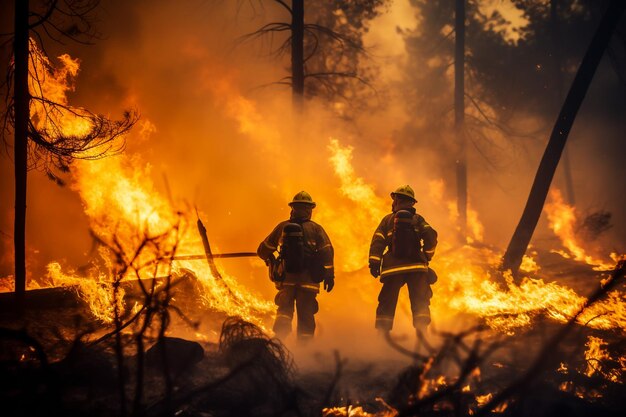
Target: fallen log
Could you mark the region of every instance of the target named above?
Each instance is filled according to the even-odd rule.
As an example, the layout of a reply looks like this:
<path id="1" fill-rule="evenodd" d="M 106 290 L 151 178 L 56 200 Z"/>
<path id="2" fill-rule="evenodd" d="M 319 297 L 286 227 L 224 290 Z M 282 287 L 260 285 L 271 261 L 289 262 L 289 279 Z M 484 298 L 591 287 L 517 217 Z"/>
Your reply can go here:
<path id="1" fill-rule="evenodd" d="M 24 305 L 27 310 L 44 310 L 64 308 L 76 308 L 84 305 L 84 301 L 79 297 L 79 285 L 71 285 L 27 290 L 24 295 Z M 8 292 L 4 293 L 0 293 L 0 313 L 14 312 L 18 305 L 18 301 L 15 292 Z M 121 281 L 121 286 L 125 291 L 127 297 L 135 297 L 142 293 L 141 287 L 137 279 Z M 157 281 L 157 285 L 166 281 L 167 277 L 156 277 L 142 280 L 144 288 L 150 288 L 153 281 Z M 181 281 L 193 278 L 191 274 L 184 274 L 177 278 L 176 282 L 172 282 L 172 286 L 179 285 Z"/>

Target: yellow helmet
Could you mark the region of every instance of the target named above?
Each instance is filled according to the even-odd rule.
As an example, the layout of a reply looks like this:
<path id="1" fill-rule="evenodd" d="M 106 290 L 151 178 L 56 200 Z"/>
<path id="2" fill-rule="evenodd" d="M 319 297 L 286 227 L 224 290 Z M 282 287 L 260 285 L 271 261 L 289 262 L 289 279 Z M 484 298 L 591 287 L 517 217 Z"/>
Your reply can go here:
<path id="1" fill-rule="evenodd" d="M 299 204 L 297 203 L 311 205 L 315 208 L 316 204 L 309 193 L 305 191 L 301 191 L 294 196 L 293 199 L 288 205 L 291 206 L 294 204 Z"/>
<path id="2" fill-rule="evenodd" d="M 417 202 L 413 189 L 408 185 L 404 185 L 399 187 L 393 192 L 390 194 L 393 199 L 396 195 L 404 196 L 409 198 L 415 202 Z"/>

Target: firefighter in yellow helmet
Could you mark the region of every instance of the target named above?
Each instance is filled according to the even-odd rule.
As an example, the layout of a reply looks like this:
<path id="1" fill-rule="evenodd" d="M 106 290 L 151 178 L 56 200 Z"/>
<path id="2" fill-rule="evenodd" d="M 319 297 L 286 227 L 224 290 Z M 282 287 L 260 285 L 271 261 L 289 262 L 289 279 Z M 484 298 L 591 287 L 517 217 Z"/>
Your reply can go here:
<path id="1" fill-rule="evenodd" d="M 432 293 L 430 286 L 435 275 L 428 273 L 428 263 L 434 254 L 437 243 L 437 233 L 414 208 L 416 201 L 413 189 L 405 184 L 391 193 L 392 200 L 392 212 L 384 217 L 375 232 L 371 242 L 369 256 L 369 266 L 371 274 L 374 278 L 380 277 L 383 285 L 378 298 L 378 306 L 376 312 L 376 328 L 385 333 L 392 329 L 394 317 L 400 289 L 406 284 L 408 288 L 414 326 L 418 332 L 418 337 L 425 331 L 430 321 L 430 313 L 429 306 Z"/>
<path id="2" fill-rule="evenodd" d="M 278 290 L 275 300 L 277 311 L 273 329 L 278 337 L 283 338 L 291 332 L 291 324 L 294 313 L 294 303 L 297 310 L 297 334 L 300 341 L 312 338 L 316 327 L 314 316 L 318 310 L 317 296 L 322 281 L 325 291 L 330 292 L 334 286 L 334 267 L 333 263 L 334 251 L 328 236 L 322 227 L 311 220 L 312 210 L 316 205 L 308 192 L 302 191 L 297 193 L 289 204 L 291 208 L 290 218 L 278 224 L 259 246 L 257 252 L 258 256 L 266 262 L 270 268 L 270 277 Z"/>

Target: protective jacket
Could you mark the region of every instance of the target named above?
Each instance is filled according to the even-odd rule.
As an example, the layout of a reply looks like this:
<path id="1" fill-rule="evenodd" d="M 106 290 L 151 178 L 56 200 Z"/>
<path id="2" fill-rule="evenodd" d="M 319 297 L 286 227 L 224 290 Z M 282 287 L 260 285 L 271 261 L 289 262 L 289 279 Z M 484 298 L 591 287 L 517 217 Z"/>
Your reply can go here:
<path id="1" fill-rule="evenodd" d="M 290 223 L 296 223 L 300 224 L 303 230 L 305 245 L 310 256 L 314 256 L 323 266 L 322 276 L 318 276 L 320 272 L 313 272 L 311 268 L 305 268 L 302 272 L 296 273 L 291 273 L 287 272 L 285 279 L 282 284 L 286 286 L 297 285 L 303 289 L 319 292 L 320 282 L 326 279 L 334 278 L 334 266 L 333 262 L 334 254 L 334 250 L 328 236 L 322 227 L 308 218 L 298 218 L 293 216 L 289 219 L 278 224 L 274 229 L 261 243 L 257 249 L 257 253 L 260 258 L 266 261 L 272 257 L 282 243 L 281 239 L 283 234 L 283 230 L 286 225 Z"/>
<path id="2" fill-rule="evenodd" d="M 414 214 L 411 222 L 418 240 L 418 251 L 410 256 L 402 259 L 395 257 L 390 249 L 391 248 L 394 224 L 395 212 L 389 214 L 384 217 L 375 232 L 370 245 L 369 260 L 370 265 L 382 263 L 381 272 L 381 279 L 394 275 L 415 272 L 425 272 L 428 268 L 428 263 L 434 254 L 437 243 L 437 232 L 426 222 L 424 218 L 415 212 L 415 208 L 404 209 Z"/>

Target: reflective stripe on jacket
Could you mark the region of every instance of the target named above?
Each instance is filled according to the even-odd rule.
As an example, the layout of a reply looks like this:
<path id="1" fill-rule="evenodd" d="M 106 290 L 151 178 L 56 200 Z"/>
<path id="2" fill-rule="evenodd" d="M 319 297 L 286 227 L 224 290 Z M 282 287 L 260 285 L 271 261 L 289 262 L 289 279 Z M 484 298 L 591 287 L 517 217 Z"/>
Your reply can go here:
<path id="1" fill-rule="evenodd" d="M 428 269 L 428 263 L 434 254 L 437 243 L 437 232 L 427 223 L 423 217 L 416 213 L 414 208 L 409 209 L 413 214 L 412 224 L 415 230 L 417 238 L 420 240 L 420 251 L 410 258 L 402 259 L 396 258 L 389 249 L 391 247 L 395 213 L 391 213 L 385 216 L 374 233 L 370 246 L 369 259 L 370 264 L 382 263 L 381 274 L 381 278 L 398 274 L 425 271 Z"/>

